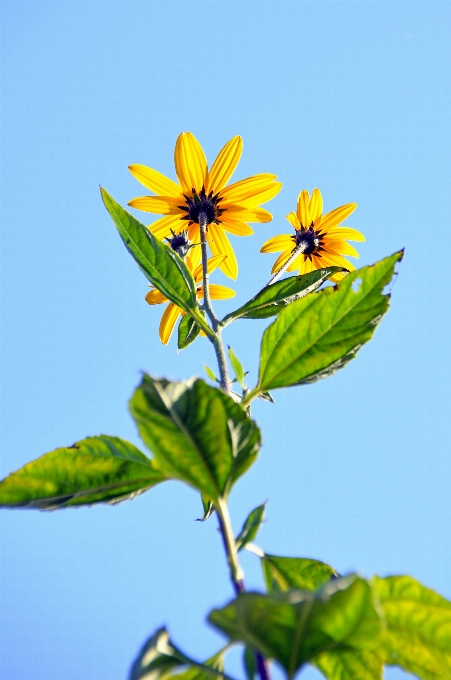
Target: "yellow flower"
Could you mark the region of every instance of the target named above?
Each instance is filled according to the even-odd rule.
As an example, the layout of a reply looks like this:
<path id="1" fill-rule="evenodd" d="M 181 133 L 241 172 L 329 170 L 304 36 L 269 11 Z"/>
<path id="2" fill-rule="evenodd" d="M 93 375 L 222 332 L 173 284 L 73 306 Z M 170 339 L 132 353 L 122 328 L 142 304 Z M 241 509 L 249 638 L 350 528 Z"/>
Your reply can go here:
<path id="1" fill-rule="evenodd" d="M 185 315 L 185 311 L 178 307 L 174 303 L 170 302 L 166 308 L 161 319 L 159 330 L 159 336 L 162 343 L 166 345 L 169 341 L 177 321 L 180 315 Z M 203 298 L 202 271 L 202 265 L 195 267 L 190 255 L 185 256 L 185 262 L 192 273 L 197 286 L 197 296 L 199 299 Z M 210 298 L 219 300 L 233 298 L 236 293 L 230 288 L 217 284 L 209 284 Z M 168 302 L 168 300 L 162 293 L 151 286 L 152 290 L 148 292 L 145 298 L 149 305 L 153 305 Z M 208 273 L 212 272 L 225 261 L 226 256 L 221 255 L 212 257 L 208 261 Z M 199 250 L 201 248 L 195 248 L 191 252 Z"/>
<path id="2" fill-rule="evenodd" d="M 127 205 L 144 211 L 165 215 L 148 226 L 153 234 L 160 239 L 170 236 L 171 228 L 176 234 L 188 227 L 188 235 L 191 242 L 200 243 L 199 212 L 207 214 L 208 241 L 213 256 L 226 256 L 219 267 L 229 278 L 236 279 L 238 272 L 236 257 L 226 232 L 240 236 L 246 236 L 254 233 L 247 223 L 252 222 L 269 222 L 272 218 L 272 214 L 258 206 L 273 198 L 280 191 L 281 183 L 275 181 L 276 175 L 266 173 L 253 176 L 226 186 L 238 163 L 242 152 L 242 140 L 240 136 L 233 137 L 222 149 L 209 171 L 204 152 L 198 141 L 189 131 L 178 136 L 175 148 L 175 167 L 179 184 L 156 171 L 143 165 L 128 166 L 134 177 L 158 196 L 144 196 L 131 200 Z M 200 263 L 201 254 L 200 248 L 191 254 L 194 267 Z"/>
<path id="3" fill-rule="evenodd" d="M 299 270 L 299 274 L 304 274 L 312 271 L 330 266 L 340 266 L 351 271 L 356 267 L 342 256 L 348 255 L 358 258 L 358 252 L 346 241 L 365 241 L 365 237 L 357 230 L 340 225 L 355 209 L 357 205 L 352 203 L 341 206 L 324 215 L 322 214 L 323 206 L 321 193 L 318 189 L 314 189 L 311 198 L 308 191 L 302 191 L 299 195 L 296 212 L 291 212 L 286 217 L 295 230 L 295 234 L 281 234 L 266 241 L 260 251 L 265 253 L 282 251 L 273 266 L 272 273 L 276 272 L 285 265 L 296 247 L 302 246 L 303 250 L 287 267 L 287 271 Z M 330 278 L 336 282 L 343 278 L 345 274 L 339 273 Z"/>

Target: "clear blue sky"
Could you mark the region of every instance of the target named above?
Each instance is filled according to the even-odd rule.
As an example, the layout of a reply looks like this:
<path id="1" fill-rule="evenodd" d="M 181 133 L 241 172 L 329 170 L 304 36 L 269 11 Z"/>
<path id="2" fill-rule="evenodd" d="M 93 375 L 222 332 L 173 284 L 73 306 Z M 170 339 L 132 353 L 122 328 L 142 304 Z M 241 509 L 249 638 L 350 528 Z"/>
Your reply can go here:
<path id="1" fill-rule="evenodd" d="M 366 575 L 411 574 L 451 598 L 449 525 L 451 521 L 449 407 L 450 364 L 449 277 L 450 227 L 449 126 L 450 4 L 446 2 L 293 2 L 275 1 L 15 2 L 2 4 L 2 442 L 1 477 L 45 452 L 92 434 L 111 433 L 140 443 L 126 405 L 142 369 L 179 380 L 202 372 L 202 358 L 214 363 L 205 339 L 177 355 L 175 341 L 163 348 L 156 332 L 162 310 L 145 305 L 146 281 L 126 253 L 101 202 L 97 185 L 102 184 L 122 205 L 142 191 L 126 168 L 131 163 L 147 163 L 174 178 L 173 149 L 177 134 L 188 129 L 199 138 L 211 162 L 230 136 L 242 134 L 245 149 L 235 179 L 261 172 L 277 173 L 284 190 L 268 205 L 275 221 L 255 227 L 255 237 L 233 239 L 240 265 L 236 300 L 217 304 L 225 312 L 247 299 L 267 281 L 272 257 L 258 254 L 264 240 L 286 229 L 285 214 L 293 209 L 299 190 L 321 188 L 326 210 L 354 200 L 359 206 L 347 223 L 365 233 L 368 241 L 358 247 L 365 265 L 406 246 L 390 309 L 372 341 L 342 373 L 312 386 L 276 392 L 276 405 L 258 404 L 254 414 L 263 429 L 264 444 L 259 461 L 231 496 L 235 529 L 253 507 L 268 499 L 268 515 L 259 542 L 268 553 L 322 558 L 343 573 L 356 569 Z M 204 524 L 193 522 L 202 510 L 195 492 L 170 482 L 127 504 L 47 513 L 7 511 L 2 514 L 2 680 L 124 680 L 131 661 L 144 639 L 164 622 L 178 645 L 199 658 L 205 658 L 223 642 L 203 621 L 210 608 L 224 603 L 232 596 L 214 518 Z M 259 339 L 266 323 L 241 322 L 226 337 L 255 380 Z M 249 587 L 262 587 L 256 558 L 243 557 Z M 389 671 L 389 680 L 404 677 L 399 671 Z M 302 676 L 309 680 L 319 677 L 313 669 Z M 228 285 L 220 273 L 215 281 Z"/>

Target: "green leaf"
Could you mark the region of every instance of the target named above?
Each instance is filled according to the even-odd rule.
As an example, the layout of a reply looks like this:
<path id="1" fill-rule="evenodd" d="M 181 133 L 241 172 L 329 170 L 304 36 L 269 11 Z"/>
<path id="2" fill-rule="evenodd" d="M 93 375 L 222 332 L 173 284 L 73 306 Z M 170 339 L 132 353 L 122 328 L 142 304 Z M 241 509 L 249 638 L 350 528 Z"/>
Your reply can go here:
<path id="1" fill-rule="evenodd" d="M 401 251 L 373 265 L 350 273 L 336 287 L 330 287 L 293 303 L 284 309 L 263 335 L 260 360 L 259 381 L 255 393 L 277 388 L 309 383 L 331 375 L 353 358 L 362 345 L 370 340 L 379 321 L 388 308 L 390 296 L 382 292 L 393 276 L 395 264 L 403 257 Z"/>
<path id="2" fill-rule="evenodd" d="M 141 270 L 151 283 L 164 295 L 175 304 L 188 312 L 197 309 L 196 287 L 192 274 L 182 259 L 173 251 L 171 247 L 158 239 L 148 229 L 125 210 L 101 187 L 102 199 L 127 249 Z"/>
<path id="3" fill-rule="evenodd" d="M 259 393 L 258 398 L 262 400 L 267 401 L 274 404 L 275 402 L 275 401 L 270 393 L 271 392 L 264 392 L 260 394 Z"/>
<path id="4" fill-rule="evenodd" d="M 307 591 L 293 591 L 268 595 L 253 593 L 243 593 L 221 610 L 213 610 L 209 617 L 210 622 L 225 633 L 233 640 L 248 644 L 257 649 L 268 658 L 273 658 L 279 662 L 291 679 L 301 666 L 325 651 L 350 649 L 372 649 L 377 645 L 381 635 L 383 624 L 370 584 L 362 578 L 351 576 L 333 580 L 314 593 Z"/>
<path id="5" fill-rule="evenodd" d="M 230 346 L 228 346 L 228 352 L 231 364 L 232 367 L 235 373 L 236 379 L 240 385 L 242 389 L 245 389 L 244 378 L 245 376 L 243 367 L 241 363 L 237 357 L 233 352 Z"/>
<path id="6" fill-rule="evenodd" d="M 142 383 L 133 396 L 130 404 L 131 412 L 137 424 L 141 436 L 146 444 L 153 452 L 159 468 L 169 476 L 183 481 L 193 486 L 215 502 L 222 496 L 226 496 L 233 483 L 242 475 L 255 460 L 260 446 L 260 432 L 255 422 L 248 418 L 244 410 L 221 390 L 206 384 L 203 380 L 194 379 L 184 382 L 174 382 L 154 379 L 145 374 Z"/>
<path id="7" fill-rule="evenodd" d="M 132 444 L 117 437 L 101 435 L 96 437 L 89 437 L 76 443 L 70 447 L 59 448 L 29 463 L 0 482 L 0 506 L 34 508 L 45 510 L 104 502 L 110 503 L 130 499 L 166 479 L 162 472 L 156 469 L 151 461 Z"/>
<path id="8" fill-rule="evenodd" d="M 287 305 L 298 299 L 304 297 L 318 288 L 331 276 L 338 272 L 343 271 L 341 267 L 331 267 L 317 270 L 307 274 L 290 277 L 266 287 L 244 305 L 237 310 L 227 315 L 223 321 L 224 325 L 239 318 L 250 319 L 260 319 L 267 318 L 278 315 Z"/>
<path id="9" fill-rule="evenodd" d="M 220 384 L 220 380 L 216 377 L 213 371 L 205 364 L 204 365 L 204 369 L 207 375 L 212 381 L 217 383 Z"/>
<path id="10" fill-rule="evenodd" d="M 283 557 L 265 554 L 261 559 L 263 574 L 268 592 L 272 592 L 287 591 L 292 589 L 315 590 L 325 584 L 333 578 L 337 576 L 337 572 L 331 567 L 323 562 L 314 559 L 287 557 Z"/>
<path id="11" fill-rule="evenodd" d="M 244 649 L 243 656 L 243 664 L 245 669 L 247 680 L 255 680 L 258 672 L 256 660 L 255 653 L 247 644 Z"/>
<path id="12" fill-rule="evenodd" d="M 236 540 L 237 549 L 238 551 L 242 549 L 250 542 L 254 540 L 264 520 L 266 506 L 266 502 L 253 510 L 244 522 L 242 529 Z"/>
<path id="13" fill-rule="evenodd" d="M 208 680 L 215 678 L 228 679 L 223 672 L 223 661 L 224 651 L 222 650 L 203 664 L 195 661 L 188 657 L 175 646 L 170 639 L 166 628 L 162 627 L 145 643 L 133 665 L 130 673 L 129 680 L 157 680 L 174 677 L 185 680 Z M 174 671 L 178 671 L 184 667 L 188 667 L 184 672 L 175 674 Z"/>
<path id="14" fill-rule="evenodd" d="M 380 599 L 386 619 L 387 627 L 382 649 L 385 663 L 389 665 L 396 665 L 424 680 L 451 680 L 451 603 L 441 596 L 409 576 L 393 576 L 385 578 L 374 577 L 372 583 Z"/>
<path id="15" fill-rule="evenodd" d="M 200 327 L 192 317 L 188 313 L 182 317 L 178 327 L 178 350 L 184 349 L 190 345 L 199 335 L 201 331 Z"/>
<path id="16" fill-rule="evenodd" d="M 197 520 L 203 522 L 210 518 L 214 513 L 216 509 L 212 500 L 207 497 L 203 494 L 201 494 L 201 500 L 203 508 L 203 516 Z"/>
<path id="17" fill-rule="evenodd" d="M 350 650 L 342 649 L 323 653 L 313 661 L 313 665 L 317 667 L 328 680 L 383 680 L 383 665 L 382 658 L 375 652 L 366 650 L 362 651 Z"/>

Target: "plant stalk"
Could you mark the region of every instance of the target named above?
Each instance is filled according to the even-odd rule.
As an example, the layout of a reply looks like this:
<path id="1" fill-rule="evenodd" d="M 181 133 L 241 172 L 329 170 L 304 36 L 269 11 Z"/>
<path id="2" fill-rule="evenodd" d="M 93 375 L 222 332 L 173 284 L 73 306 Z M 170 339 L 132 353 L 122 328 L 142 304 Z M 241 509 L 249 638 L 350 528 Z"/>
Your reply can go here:
<path id="1" fill-rule="evenodd" d="M 305 241 L 301 241 L 299 245 L 297 245 L 288 259 L 282 267 L 277 271 L 266 285 L 265 288 L 279 280 L 282 275 L 286 272 L 288 268 L 292 263 L 298 255 L 305 251 L 309 244 Z"/>

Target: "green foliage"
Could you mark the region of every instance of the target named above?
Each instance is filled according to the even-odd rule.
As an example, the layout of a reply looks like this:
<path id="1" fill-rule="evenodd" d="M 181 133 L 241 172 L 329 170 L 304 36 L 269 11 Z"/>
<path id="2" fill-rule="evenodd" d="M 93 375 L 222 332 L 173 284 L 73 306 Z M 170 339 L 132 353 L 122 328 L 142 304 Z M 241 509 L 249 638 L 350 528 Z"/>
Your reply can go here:
<path id="1" fill-rule="evenodd" d="M 153 236 L 150 231 L 117 203 L 105 190 L 101 189 L 102 199 L 127 249 L 145 276 L 161 293 L 178 306 L 188 312 L 197 309 L 196 287 L 192 274 L 183 260 L 166 244 Z"/>
<path id="2" fill-rule="evenodd" d="M 278 315 L 283 309 L 286 306 L 295 300 L 299 299 L 314 291 L 322 285 L 329 277 L 338 272 L 344 271 L 339 267 L 329 267 L 324 269 L 320 269 L 304 275 L 289 277 L 264 288 L 260 292 L 244 305 L 237 310 L 229 314 L 224 318 L 223 323 L 225 325 L 239 318 L 248 319 L 260 319 L 267 318 Z"/>
<path id="3" fill-rule="evenodd" d="M 214 373 L 211 368 L 209 368 L 205 363 L 204 365 L 204 369 L 207 375 L 212 381 L 218 383 L 219 385 L 220 381 L 219 380 Z"/>
<path id="4" fill-rule="evenodd" d="M 313 665 L 317 667 L 328 680 L 383 680 L 383 664 L 381 656 L 376 652 L 367 650 L 361 651 L 343 649 L 325 652 L 320 655 L 313 661 Z"/>
<path id="5" fill-rule="evenodd" d="M 305 591 L 295 591 L 266 595 L 255 593 L 243 593 L 221 610 L 212 610 L 208 620 L 234 640 L 248 644 L 268 657 L 277 660 L 287 672 L 288 678 L 292 678 L 302 665 L 312 660 L 324 651 L 354 649 L 358 650 L 371 649 L 377 645 L 383 629 L 383 623 L 370 584 L 364 579 L 354 576 L 334 579 L 315 592 Z"/>
<path id="6" fill-rule="evenodd" d="M 264 520 L 266 506 L 266 502 L 253 510 L 246 519 L 244 523 L 241 531 L 235 540 L 238 551 L 242 549 L 255 538 Z"/>
<path id="7" fill-rule="evenodd" d="M 110 503 L 129 499 L 165 480 L 165 475 L 154 467 L 154 463 L 130 443 L 117 437 L 102 435 L 95 437 L 89 437 L 76 443 L 72 446 L 59 448 L 29 463 L 0 482 L 0 506 L 34 508 L 46 510 L 104 502 Z"/>
<path id="8" fill-rule="evenodd" d="M 230 346 L 228 348 L 228 352 L 231 365 L 235 373 L 236 380 L 237 380 L 243 390 L 245 389 L 245 385 L 244 381 L 245 375 L 243 367 L 237 356 L 235 355 Z"/>
<path id="9" fill-rule="evenodd" d="M 184 382 L 174 382 L 154 379 L 145 374 L 142 382 L 131 399 L 130 408 L 144 442 L 152 450 L 160 468 L 167 476 L 179 479 L 193 486 L 215 502 L 220 497 L 225 497 L 233 484 L 249 467 L 255 461 L 260 445 L 260 432 L 255 422 L 248 418 L 244 410 L 230 397 L 219 389 L 208 385 L 202 380 L 194 379 Z"/>
<path id="10" fill-rule="evenodd" d="M 278 317 L 264 333 L 261 348 L 259 382 L 253 394 L 277 388 L 309 383 L 331 375 L 353 358 L 362 345 L 370 340 L 379 321 L 388 308 L 390 296 L 382 292 L 393 276 L 395 264 L 403 257 L 401 251 L 373 265 L 350 273 L 336 287 L 330 287 L 292 303 L 281 312 Z"/>
<path id="11" fill-rule="evenodd" d="M 223 660 L 224 654 L 223 650 L 203 664 L 190 659 L 173 644 L 166 629 L 162 627 L 156 631 L 152 637 L 145 643 L 133 665 L 130 673 L 129 680 L 157 680 L 175 677 L 181 680 L 211 680 L 211 678 L 228 678 L 223 672 Z M 179 671 L 185 667 L 187 671 L 174 673 L 174 671 Z"/>
<path id="12" fill-rule="evenodd" d="M 393 576 L 386 578 L 373 577 L 373 585 L 380 599 L 384 611 L 387 627 L 382 647 L 384 662 L 389 665 L 397 665 L 425 680 L 451 680 L 451 603 L 432 590 L 424 586 L 410 576 Z"/>
<path id="13" fill-rule="evenodd" d="M 199 335 L 201 331 L 201 329 L 197 322 L 188 314 L 185 314 L 182 318 L 179 324 L 178 329 L 178 350 L 184 349 L 190 345 Z"/>
<path id="14" fill-rule="evenodd" d="M 283 557 L 265 554 L 261 559 L 263 574 L 268 592 L 272 592 L 287 591 L 293 589 L 316 590 L 338 575 L 333 568 L 323 562 L 317 560 L 305 558 Z"/>

